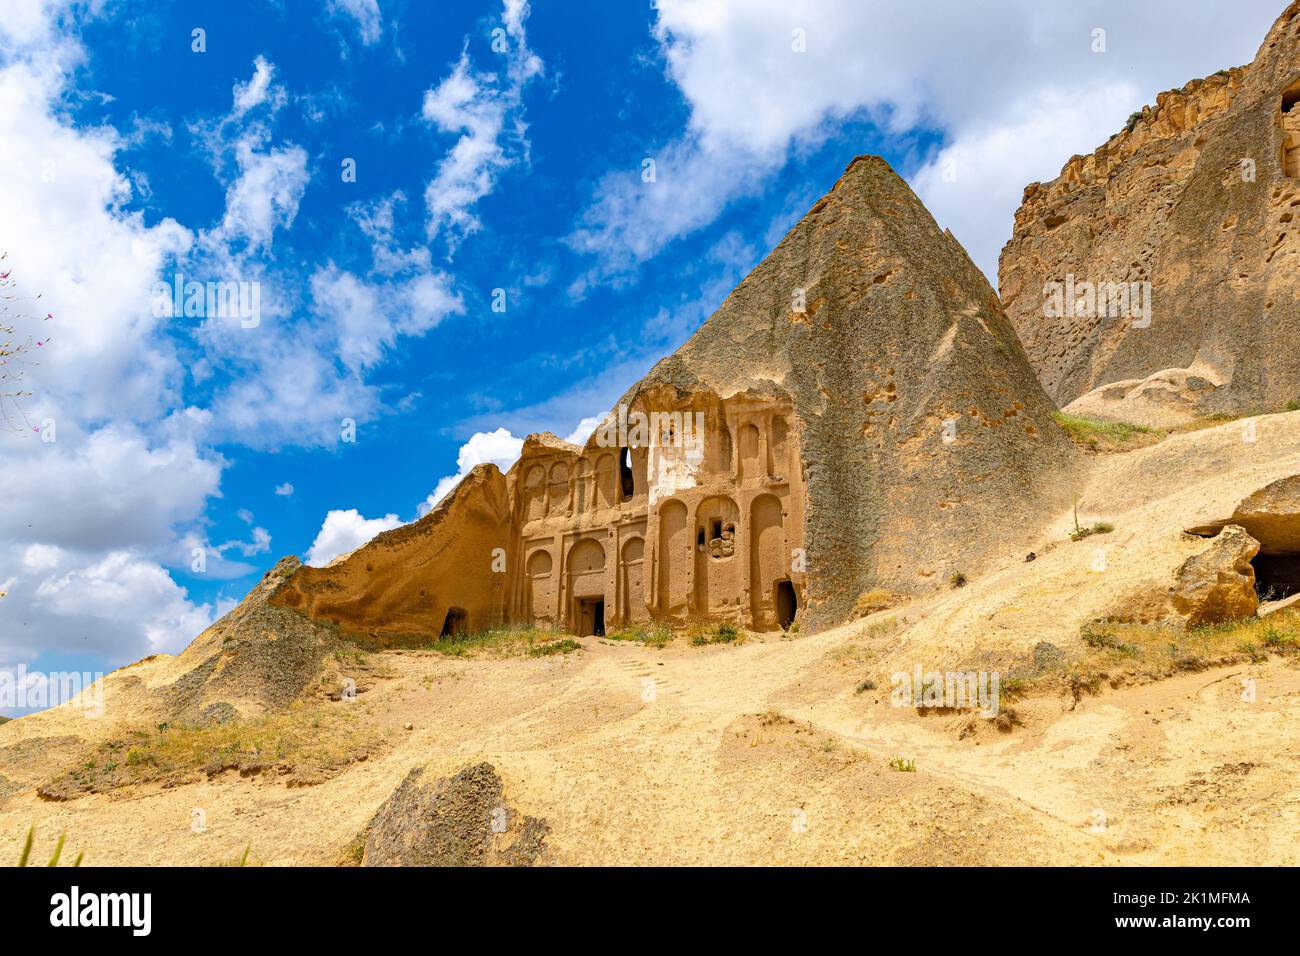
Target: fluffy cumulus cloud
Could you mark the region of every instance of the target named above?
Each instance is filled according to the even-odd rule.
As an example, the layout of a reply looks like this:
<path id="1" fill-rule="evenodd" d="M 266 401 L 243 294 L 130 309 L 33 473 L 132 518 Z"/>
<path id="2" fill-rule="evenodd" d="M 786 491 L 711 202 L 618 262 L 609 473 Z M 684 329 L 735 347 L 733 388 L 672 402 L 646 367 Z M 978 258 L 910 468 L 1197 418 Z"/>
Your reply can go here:
<path id="1" fill-rule="evenodd" d="M 329 511 L 306 556 L 306 563 L 313 566 L 324 566 L 336 557 L 350 553 L 382 532 L 398 527 L 403 523 L 396 514 L 388 514 L 380 518 L 366 519 L 355 509 Z"/>
<path id="2" fill-rule="evenodd" d="M 497 71 L 476 70 L 465 50 L 448 76 L 424 94 L 422 118 L 440 132 L 458 136 L 425 189 L 429 236 L 443 235 L 452 250 L 466 236 L 481 228 L 473 206 L 492 191 L 500 173 L 527 159 L 526 126 L 523 119 L 522 96 L 527 83 L 544 72 L 541 60 L 528 49 L 524 25 L 530 10 L 526 0 L 505 0 L 501 25 L 492 39 L 493 49 L 501 61 Z"/>
<path id="3" fill-rule="evenodd" d="M 477 465 L 488 463 L 496 464 L 502 471 L 508 470 L 519 457 L 522 449 L 523 439 L 516 437 L 505 428 L 500 427 L 492 431 L 475 433 L 458 451 L 457 473 L 441 478 L 434 489 L 419 508 L 421 514 L 431 510 L 444 497 Z"/>
<path id="4" fill-rule="evenodd" d="M 1071 154 L 1092 150 L 1158 91 L 1248 60 L 1279 9 L 1274 2 L 1098 4 L 1044 5 L 1033 0 L 1014 0 L 990 5 L 952 3 L 928 14 L 905 0 L 658 0 L 655 33 L 669 77 L 689 105 L 690 122 L 675 141 L 647 145 L 647 157 L 658 157 L 655 182 L 643 182 L 640 165 L 604 177 L 569 242 L 596 259 L 591 280 L 623 277 L 674 239 L 710 223 L 736 197 L 757 192 L 792 154 L 818 144 L 846 119 L 869 119 L 895 135 L 923 127 L 941 132 L 945 146 L 913 172 L 921 195 L 990 275 L 1025 183 L 1055 176 Z"/>

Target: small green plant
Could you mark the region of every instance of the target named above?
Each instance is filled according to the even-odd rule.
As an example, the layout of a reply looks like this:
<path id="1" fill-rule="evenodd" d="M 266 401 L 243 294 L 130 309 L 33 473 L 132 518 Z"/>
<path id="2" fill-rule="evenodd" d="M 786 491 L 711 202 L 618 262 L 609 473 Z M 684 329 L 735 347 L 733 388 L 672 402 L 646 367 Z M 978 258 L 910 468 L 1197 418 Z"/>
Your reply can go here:
<path id="1" fill-rule="evenodd" d="M 249 859 L 251 848 L 251 844 L 247 844 L 241 856 L 237 858 L 224 861 L 217 865 L 221 867 L 244 867 L 261 865 L 256 863 L 250 863 Z"/>
<path id="2" fill-rule="evenodd" d="M 1070 538 L 1074 541 L 1078 541 L 1095 534 L 1103 534 L 1112 532 L 1115 528 L 1108 522 L 1097 522 L 1089 526 L 1080 526 L 1078 512 L 1078 495 L 1076 494 L 1073 500 L 1073 528 L 1070 532 Z"/>
<path id="3" fill-rule="evenodd" d="M 1131 114 L 1126 122 L 1125 131 L 1131 133 L 1138 121 L 1142 118 L 1143 114 L 1140 110 Z"/>
<path id="4" fill-rule="evenodd" d="M 1300 399 L 1294 399 L 1287 402 L 1285 407 L 1288 412 L 1300 410 Z"/>
<path id="5" fill-rule="evenodd" d="M 1136 656 L 1139 652 L 1135 645 L 1118 640 L 1115 636 L 1108 632 L 1096 629 L 1086 624 L 1080 633 L 1081 640 L 1091 648 L 1113 650 L 1126 656 Z"/>
<path id="6" fill-rule="evenodd" d="M 890 769 L 901 772 L 916 772 L 916 763 L 915 759 L 908 759 L 901 756 L 892 756 L 887 763 Z"/>
<path id="7" fill-rule="evenodd" d="M 964 587 L 968 582 L 967 576 L 962 572 L 959 571 L 952 574 L 949 579 L 949 583 L 952 588 L 956 589 Z"/>
<path id="8" fill-rule="evenodd" d="M 34 839 L 34 825 L 28 831 L 17 865 L 21 868 L 28 866 Z M 54 851 L 46 866 L 55 868 L 58 864 L 65 844 L 66 832 L 62 832 L 59 836 Z M 80 867 L 84 857 L 84 851 L 78 853 L 72 865 L 74 867 Z"/>
<path id="9" fill-rule="evenodd" d="M 696 630 L 691 637 L 691 646 L 704 646 L 714 644 L 735 643 L 740 637 L 740 631 L 732 624 L 725 622 L 718 625 L 713 630 Z"/>

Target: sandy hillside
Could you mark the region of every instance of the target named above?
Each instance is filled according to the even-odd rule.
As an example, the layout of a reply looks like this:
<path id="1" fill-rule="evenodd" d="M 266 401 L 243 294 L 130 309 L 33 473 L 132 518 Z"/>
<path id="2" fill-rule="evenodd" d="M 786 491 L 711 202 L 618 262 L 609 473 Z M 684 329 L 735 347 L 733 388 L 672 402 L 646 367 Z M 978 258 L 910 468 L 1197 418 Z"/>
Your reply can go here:
<path id="1" fill-rule="evenodd" d="M 1065 513 L 1044 524 L 1033 562 L 1018 553 L 968 583 L 818 634 L 747 636 L 737 643 L 695 646 L 682 637 L 663 647 L 588 637 L 570 654 L 450 657 L 432 650 L 397 650 L 331 659 L 320 682 L 297 708 L 293 733 L 317 733 L 335 747 L 322 773 L 248 765 L 43 798 L 36 791 L 100 749 L 154 723 L 149 689 L 177 678 L 180 658 L 159 658 L 110 674 L 106 716 L 92 721 L 68 706 L 0 726 L 0 858 L 16 859 L 27 827 L 37 826 L 36 858 L 66 829 L 68 847 L 95 864 L 216 864 L 241 855 L 266 864 L 339 864 L 378 808 L 414 766 L 442 776 L 483 759 L 499 770 L 511 806 L 550 824 L 548 860 L 563 864 L 945 864 L 1296 864 L 1300 817 L 1300 668 L 1293 653 L 1203 653 L 1165 670 L 1098 655 L 1080 640 L 1081 626 L 1164 586 L 1177 564 L 1207 544 L 1182 530 L 1227 516 L 1240 499 L 1273 480 L 1300 472 L 1299 413 L 1257 419 L 1253 442 L 1243 441 L 1240 422 L 1174 436 L 1137 451 L 1091 457 L 1078 479 L 1081 521 L 1107 520 L 1115 530 L 1074 543 L 1067 534 L 1074 517 Z M 975 714 L 892 706 L 891 675 L 897 671 L 969 668 L 1030 675 L 1047 658 L 1063 660 L 1054 679 L 1030 683 L 992 721 Z M 361 694 L 351 703 L 329 692 L 341 677 L 352 675 Z M 1068 682 L 1086 666 L 1103 676 L 1082 689 Z M 894 757 L 916 762 L 914 773 L 889 767 Z M 191 826 L 201 809 L 204 832 Z"/>

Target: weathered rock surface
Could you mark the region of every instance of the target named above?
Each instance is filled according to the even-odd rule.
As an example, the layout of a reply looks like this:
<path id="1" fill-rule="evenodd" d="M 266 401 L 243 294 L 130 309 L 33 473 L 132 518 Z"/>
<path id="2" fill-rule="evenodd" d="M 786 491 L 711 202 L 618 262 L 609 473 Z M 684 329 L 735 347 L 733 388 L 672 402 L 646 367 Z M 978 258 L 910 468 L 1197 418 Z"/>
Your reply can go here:
<path id="1" fill-rule="evenodd" d="M 856 158 L 841 178 L 678 351 L 660 362 L 623 399 L 630 402 L 646 388 L 667 385 L 683 393 L 710 391 L 724 397 L 748 391 L 786 396 L 793 406 L 807 484 L 806 541 L 808 607 L 812 624 L 844 620 L 858 595 L 876 585 L 907 592 L 946 580 L 954 572 L 974 573 L 992 551 L 1018 547 L 1031 526 L 1068 499 L 1068 483 L 1059 478 L 1074 456 L 994 292 L 956 240 L 941 229 L 904 181 L 878 156 Z"/>
<path id="2" fill-rule="evenodd" d="M 298 697 L 321 672 L 323 660 L 339 646 L 336 629 L 327 622 L 304 617 L 274 603 L 275 597 L 302 568 L 297 558 L 287 557 L 278 562 L 239 604 L 197 637 L 175 661 L 186 670 L 175 680 L 154 688 L 177 722 L 212 725 L 263 712 L 279 710 Z"/>
<path id="3" fill-rule="evenodd" d="M 1300 554 L 1300 474 L 1279 479 L 1252 493 L 1237 504 L 1231 515 L 1221 520 L 1187 529 L 1194 534 L 1214 534 L 1228 524 L 1239 526 L 1260 543 L 1262 549 L 1269 553 Z"/>
<path id="4" fill-rule="evenodd" d="M 1238 525 L 1228 525 L 1216 536 L 1208 549 L 1187 559 L 1179 569 L 1169 595 L 1174 610 L 1184 617 L 1189 627 L 1241 619 L 1256 614 L 1258 598 L 1255 588 L 1255 572 L 1251 562 L 1259 550 L 1259 543 Z"/>
<path id="5" fill-rule="evenodd" d="M 1083 413 L 1164 426 L 1201 415 L 1278 410 L 1300 395 L 1300 271 L 1300 108 L 1300 6 L 1293 2 L 1275 23 L 1250 66 L 1228 70 L 1165 93 L 1091 155 L 1072 157 L 1054 182 L 1029 184 L 999 264 L 1001 297 L 1045 389 L 1058 404 Z M 1150 283 L 1149 313 L 1087 305 L 1058 318 L 1048 292 L 1071 284 L 1078 293 L 1085 283 L 1128 289 L 1131 283 Z"/>
<path id="6" fill-rule="evenodd" d="M 413 769 L 376 814 L 367 836 L 362 861 L 362 866 L 527 866 L 542 863 L 550 828 L 544 820 L 522 815 L 505 805 L 503 783 L 491 764 L 484 762 L 465 768 L 453 776 L 425 782 L 422 768 Z"/>

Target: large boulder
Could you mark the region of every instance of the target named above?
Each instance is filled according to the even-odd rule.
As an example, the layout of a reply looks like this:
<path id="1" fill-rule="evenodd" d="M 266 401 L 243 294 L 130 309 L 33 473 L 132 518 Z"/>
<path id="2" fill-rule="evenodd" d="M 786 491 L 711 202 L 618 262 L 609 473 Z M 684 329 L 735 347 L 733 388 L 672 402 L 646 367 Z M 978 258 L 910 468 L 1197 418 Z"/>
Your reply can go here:
<path id="1" fill-rule="evenodd" d="M 465 768 L 452 776 L 426 781 L 421 767 L 412 770 L 397 789 L 381 807 L 370 826 L 362 858 L 362 866 L 530 866 L 543 862 L 550 828 L 544 820 L 519 814 L 504 804 L 504 783 L 491 764 L 483 762 Z"/>
<path id="2" fill-rule="evenodd" d="M 1175 582 L 1170 590 L 1170 603 L 1190 627 L 1235 620 L 1255 615 L 1258 605 L 1258 598 L 1255 588 L 1255 573 L 1251 561 L 1259 551 L 1259 543 L 1240 526 L 1228 525 L 1213 539 L 1208 549 L 1187 559 L 1177 571 Z"/>

